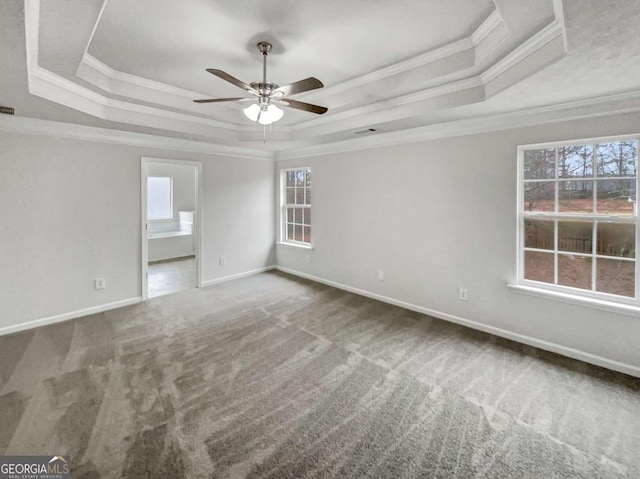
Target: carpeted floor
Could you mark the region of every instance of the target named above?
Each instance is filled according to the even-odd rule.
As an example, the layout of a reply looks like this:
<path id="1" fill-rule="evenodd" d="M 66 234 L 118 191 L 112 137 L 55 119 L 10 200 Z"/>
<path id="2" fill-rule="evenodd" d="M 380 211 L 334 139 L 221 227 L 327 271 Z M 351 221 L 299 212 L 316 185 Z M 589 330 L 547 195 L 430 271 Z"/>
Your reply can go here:
<path id="1" fill-rule="evenodd" d="M 308 478 L 404 478 L 599 478 L 640 477 L 640 380 L 621 375 L 324 286 L 276 273 L 267 273 L 231 282 L 156 298 L 139 305 L 0 338 L 0 454 L 71 454 L 75 478 Z"/>

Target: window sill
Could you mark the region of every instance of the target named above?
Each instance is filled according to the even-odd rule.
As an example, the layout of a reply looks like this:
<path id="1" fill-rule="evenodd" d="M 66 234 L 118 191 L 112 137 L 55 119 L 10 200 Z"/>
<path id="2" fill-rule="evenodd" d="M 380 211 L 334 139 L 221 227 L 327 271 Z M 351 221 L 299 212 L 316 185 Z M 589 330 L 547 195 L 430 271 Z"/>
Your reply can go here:
<path id="1" fill-rule="evenodd" d="M 628 315 L 637 317 L 640 313 L 640 306 L 638 306 L 599 299 L 578 296 L 562 292 L 548 290 L 531 286 L 508 284 L 508 288 L 514 292 L 547 299 L 550 299 L 566 303 L 615 313 Z"/>
<path id="2" fill-rule="evenodd" d="M 314 250 L 313 245 L 309 245 L 296 243 L 284 242 L 276 242 L 276 245 L 303 249 L 310 250 Z"/>
<path id="3" fill-rule="evenodd" d="M 154 239 L 171 237 L 186 236 L 191 236 L 193 232 L 183 231 L 166 231 L 162 232 L 148 233 L 148 239 Z"/>

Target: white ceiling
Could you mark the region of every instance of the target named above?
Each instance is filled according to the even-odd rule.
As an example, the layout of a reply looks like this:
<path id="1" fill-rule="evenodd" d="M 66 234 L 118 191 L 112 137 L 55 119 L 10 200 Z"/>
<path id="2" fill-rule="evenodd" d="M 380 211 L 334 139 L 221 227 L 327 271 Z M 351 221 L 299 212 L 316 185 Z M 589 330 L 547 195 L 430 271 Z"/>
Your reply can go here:
<path id="1" fill-rule="evenodd" d="M 114 69 L 191 90 L 213 94 L 238 94 L 237 90 L 205 73 L 205 67 L 222 69 L 247 82 L 256 81 L 261 78 L 261 58 L 256 48 L 256 42 L 265 39 L 273 42 L 275 47 L 269 59 L 270 77 L 274 82 L 283 85 L 311 76 L 319 77 L 327 86 L 334 85 L 469 36 L 495 8 L 491 0 L 403 0 L 393 1 L 349 0 L 325 0 L 317 2 L 282 0 L 257 1 L 253 0 L 234 0 L 215 2 L 208 0 L 183 0 L 179 2 L 159 2 L 155 0 L 108 0 L 89 48 L 89 53 Z"/>
<path id="2" fill-rule="evenodd" d="M 620 92 L 640 90 L 640 8 L 637 0 L 398 0 L 326 0 L 318 3 L 289 0 L 184 0 L 177 2 L 150 0 L 25 0 L 24 29 L 26 52 L 30 93 L 103 120 L 129 125 L 131 131 L 152 131 L 239 147 L 285 151 L 355 139 L 355 131 L 376 126 L 384 134 L 565 102 L 596 98 Z M 262 143 L 263 129 L 241 116 L 242 104 L 193 104 L 192 98 L 243 96 L 243 91 L 205 72 L 205 68 L 219 68 L 249 83 L 261 77 L 261 59 L 254 45 L 262 39 L 274 44 L 273 54 L 269 56 L 269 80 L 282 85 L 313 75 L 324 82 L 325 88 L 295 98 L 329 107 L 329 112 L 323 116 L 287 109 L 283 120 L 272 126 L 266 146 Z"/>

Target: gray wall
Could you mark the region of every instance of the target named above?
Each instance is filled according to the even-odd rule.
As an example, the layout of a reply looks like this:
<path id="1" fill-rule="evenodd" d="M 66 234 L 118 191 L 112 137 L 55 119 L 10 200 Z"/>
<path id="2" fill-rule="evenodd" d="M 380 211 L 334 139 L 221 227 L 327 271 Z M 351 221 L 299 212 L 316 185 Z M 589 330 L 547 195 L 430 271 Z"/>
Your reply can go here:
<path id="1" fill-rule="evenodd" d="M 203 282 L 264 267 L 273 264 L 274 218 L 274 191 L 273 162 L 177 152 L 104 143 L 0 132 L 0 225 L 0 329 L 40 319 L 133 298 L 140 297 L 141 226 L 140 197 L 141 156 L 201 161 L 203 165 Z M 95 291 L 93 281 L 97 277 L 106 277 L 107 289 Z M 226 255 L 227 264 L 220 267 L 217 259 Z"/>
<path id="2" fill-rule="evenodd" d="M 297 166 L 311 166 L 313 171 L 312 236 L 315 249 L 311 251 L 284 245 L 277 245 L 277 265 L 303 273 L 493 327 L 639 367 L 640 351 L 636 343 L 640 335 L 640 318 L 616 314 L 511 292 L 506 285 L 516 279 L 516 237 L 517 145 L 640 132 L 640 114 L 576 121 L 516 130 L 278 162 L 275 170 Z M 458 287 L 469 288 L 469 301 L 458 300 Z M 385 281 L 377 280 L 378 269 L 385 271 Z M 309 253 L 311 264 L 304 263 Z"/>

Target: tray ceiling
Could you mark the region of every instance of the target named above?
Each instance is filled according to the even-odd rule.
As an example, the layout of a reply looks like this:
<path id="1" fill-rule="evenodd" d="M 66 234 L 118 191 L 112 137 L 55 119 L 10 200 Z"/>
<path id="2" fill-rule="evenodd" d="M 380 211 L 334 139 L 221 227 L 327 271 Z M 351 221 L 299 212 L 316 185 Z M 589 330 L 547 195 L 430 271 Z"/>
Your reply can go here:
<path id="1" fill-rule="evenodd" d="M 25 30 L 27 43 L 29 92 L 105 120 L 160 130 L 230 146 L 291 151 L 352 139 L 356 132 L 373 126 L 385 133 L 418 128 L 526 106 L 612 93 L 616 90 L 612 76 L 622 77 L 622 85 L 628 89 L 638 84 L 635 68 L 620 69 L 621 59 L 610 52 L 624 42 L 601 23 L 637 24 L 638 14 L 634 0 L 617 0 L 615 7 L 626 15 L 613 14 L 597 0 L 400 0 L 396 2 L 372 2 L 368 0 L 331 0 L 324 2 L 186 0 L 182 2 L 106 0 L 25 0 Z M 262 144 L 263 129 L 242 116 L 240 104 L 193 104 L 192 98 L 242 96 L 242 91 L 205 72 L 205 68 L 219 68 L 249 83 L 261 77 L 261 59 L 254 46 L 261 39 L 275 44 L 269 60 L 269 79 L 283 85 L 312 75 L 322 80 L 326 88 L 294 97 L 330 107 L 323 117 L 286 108 L 284 118 L 270 129 L 267 145 Z M 597 73 L 609 82 L 599 90 L 584 76 Z M 600 70 L 584 59 L 591 53 L 609 68 Z M 596 15 L 602 22 L 585 33 L 585 29 Z M 628 46 L 622 51 L 635 58 L 638 47 Z M 581 96 L 567 97 L 574 84 Z M 607 38 L 604 49 L 593 43 Z"/>

